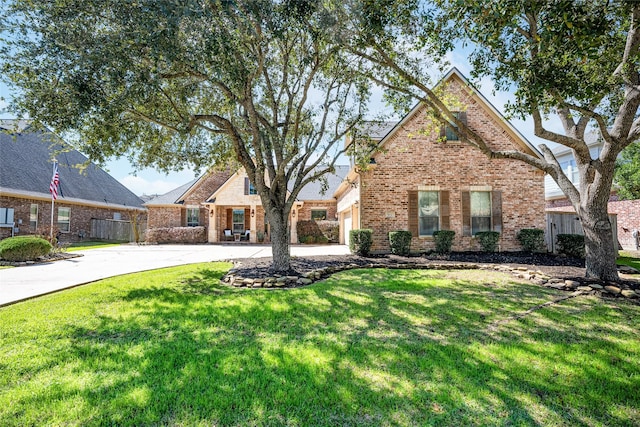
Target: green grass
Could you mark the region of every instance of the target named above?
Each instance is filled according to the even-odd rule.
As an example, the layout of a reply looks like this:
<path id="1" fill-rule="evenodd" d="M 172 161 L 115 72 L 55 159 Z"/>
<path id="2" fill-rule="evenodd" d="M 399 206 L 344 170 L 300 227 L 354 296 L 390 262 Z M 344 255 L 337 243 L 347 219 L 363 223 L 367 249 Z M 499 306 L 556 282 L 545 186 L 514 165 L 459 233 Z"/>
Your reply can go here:
<path id="1" fill-rule="evenodd" d="M 493 324 L 565 293 L 516 282 L 505 274 L 471 271 L 351 270 L 309 287 L 285 290 L 253 290 L 228 288 L 218 283 L 228 264 L 198 264 L 117 277 L 0 309 L 0 425 L 287 425 L 291 426 L 542 425 L 640 425 L 640 306 L 623 300 L 604 300 L 589 296 L 570 299 L 491 329 Z"/>
<path id="2" fill-rule="evenodd" d="M 617 260 L 617 265 L 626 265 L 634 268 L 640 271 L 640 259 L 636 257 L 630 252 L 620 251 L 619 256 Z"/>
<path id="3" fill-rule="evenodd" d="M 121 242 L 101 241 L 84 241 L 82 242 L 78 242 L 70 244 L 67 249 L 69 251 L 78 251 L 99 248 L 118 246 L 124 243 Z"/>

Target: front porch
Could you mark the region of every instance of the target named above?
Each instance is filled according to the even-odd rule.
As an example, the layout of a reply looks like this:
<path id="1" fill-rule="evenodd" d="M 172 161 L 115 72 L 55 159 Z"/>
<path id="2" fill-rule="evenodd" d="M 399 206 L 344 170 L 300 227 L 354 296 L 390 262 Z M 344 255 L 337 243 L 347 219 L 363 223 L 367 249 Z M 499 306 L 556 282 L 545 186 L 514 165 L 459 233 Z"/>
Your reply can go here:
<path id="1" fill-rule="evenodd" d="M 213 243 L 238 243 L 242 242 L 247 243 L 266 243 L 270 242 L 271 230 L 262 205 L 257 204 L 233 206 L 227 205 L 205 204 L 209 217 L 208 238 L 208 242 Z M 290 242 L 297 242 L 297 234 L 296 230 L 297 218 L 297 212 L 300 207 L 296 203 L 289 217 L 291 233 Z"/>

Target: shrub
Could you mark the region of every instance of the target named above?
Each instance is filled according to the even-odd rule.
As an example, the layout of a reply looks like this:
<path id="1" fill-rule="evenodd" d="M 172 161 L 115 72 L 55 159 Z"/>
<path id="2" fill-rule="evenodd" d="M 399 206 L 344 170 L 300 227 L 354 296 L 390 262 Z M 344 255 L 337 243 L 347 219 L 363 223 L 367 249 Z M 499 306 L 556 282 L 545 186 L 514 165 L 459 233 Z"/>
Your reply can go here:
<path id="1" fill-rule="evenodd" d="M 435 249 L 436 253 L 441 254 L 446 254 L 451 252 L 452 245 L 455 234 L 455 231 L 451 230 L 441 230 L 433 232 L 433 235 L 435 243 Z"/>
<path id="2" fill-rule="evenodd" d="M 559 234 L 556 236 L 557 240 L 557 249 L 558 253 L 573 257 L 580 258 L 584 258 L 585 254 L 585 249 L 584 236 L 575 234 Z"/>
<path id="3" fill-rule="evenodd" d="M 296 229 L 300 243 L 305 243 L 303 239 L 307 236 L 313 236 L 316 242 L 318 242 L 326 237 L 327 241 L 336 242 L 339 240 L 339 225 L 338 221 L 331 221 L 325 220 L 321 221 L 311 220 L 303 220 L 296 223 Z"/>
<path id="4" fill-rule="evenodd" d="M 320 244 L 325 244 L 329 243 L 329 239 L 325 236 L 321 236 L 317 238 L 316 237 L 316 242 Z"/>
<path id="5" fill-rule="evenodd" d="M 497 248 L 497 244 L 500 236 L 500 232 L 490 231 L 485 231 L 483 232 L 479 232 L 474 236 L 479 242 L 484 252 L 495 252 Z"/>
<path id="6" fill-rule="evenodd" d="M 540 229 L 535 228 L 533 229 L 523 229 L 518 232 L 516 236 L 524 251 L 531 252 L 546 252 L 546 246 L 544 238 L 544 231 Z"/>
<path id="7" fill-rule="evenodd" d="M 299 238 L 300 243 L 308 244 L 312 244 L 316 242 L 316 237 L 309 235 L 305 236 L 303 236 Z"/>
<path id="8" fill-rule="evenodd" d="M 53 246 L 46 240 L 38 237 L 26 236 L 20 236 L 18 237 L 12 237 L 0 241 L 0 258 L 10 261 L 16 261 L 18 262 L 34 260 L 51 252 Z"/>
<path id="9" fill-rule="evenodd" d="M 158 228 L 146 229 L 146 242 L 151 243 L 207 243 L 207 235 L 205 227 L 201 226 L 195 227 L 176 227 Z"/>
<path id="10" fill-rule="evenodd" d="M 368 256 L 372 245 L 372 229 L 355 229 L 350 231 L 350 238 L 349 247 L 352 253 L 357 254 L 361 256 Z"/>
<path id="11" fill-rule="evenodd" d="M 329 242 L 333 242 L 335 243 L 339 242 L 340 233 L 339 222 L 331 220 L 323 220 L 321 221 L 315 221 L 322 233 L 328 240 Z"/>
<path id="12" fill-rule="evenodd" d="M 409 255 L 411 242 L 412 238 L 411 232 L 402 230 L 396 231 L 389 232 L 389 238 L 391 253 L 396 255 L 405 256 Z"/>

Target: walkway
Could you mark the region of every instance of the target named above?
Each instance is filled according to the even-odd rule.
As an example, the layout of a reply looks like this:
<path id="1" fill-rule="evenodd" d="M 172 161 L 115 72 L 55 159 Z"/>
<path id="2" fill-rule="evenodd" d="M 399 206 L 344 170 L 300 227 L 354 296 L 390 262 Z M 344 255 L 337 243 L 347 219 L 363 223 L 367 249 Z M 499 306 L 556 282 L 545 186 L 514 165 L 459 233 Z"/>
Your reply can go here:
<path id="1" fill-rule="evenodd" d="M 271 246 L 261 245 L 229 245 L 124 245 L 79 251 L 84 256 L 59 261 L 5 269 L 0 269 L 0 306 L 1 306 L 109 277 L 136 272 L 179 265 L 244 258 L 254 258 L 271 257 Z M 291 256 L 340 255 L 349 253 L 348 247 L 341 245 L 291 245 Z"/>

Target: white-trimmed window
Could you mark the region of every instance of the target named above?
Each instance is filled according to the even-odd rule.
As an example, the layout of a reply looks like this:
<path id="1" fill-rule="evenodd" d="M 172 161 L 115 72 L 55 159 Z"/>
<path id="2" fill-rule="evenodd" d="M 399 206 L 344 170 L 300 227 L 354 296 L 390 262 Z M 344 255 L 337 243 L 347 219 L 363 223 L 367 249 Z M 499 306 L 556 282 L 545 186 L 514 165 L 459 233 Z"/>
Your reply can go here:
<path id="1" fill-rule="evenodd" d="M 470 194 L 471 229 L 472 235 L 485 231 L 492 231 L 492 208 L 491 191 L 472 191 Z"/>
<path id="2" fill-rule="evenodd" d="M 186 211 L 186 222 L 188 227 L 194 227 L 199 225 L 200 209 L 198 208 L 187 208 Z"/>
<path id="3" fill-rule="evenodd" d="M 36 231 L 38 226 L 38 204 L 31 204 L 30 209 L 30 217 L 29 222 L 31 231 Z"/>
<path id="4" fill-rule="evenodd" d="M 65 233 L 70 231 L 70 208 L 66 207 L 59 207 L 58 210 L 57 224 L 59 232 L 65 232 Z"/>
<path id="5" fill-rule="evenodd" d="M 327 219 L 327 210 L 325 209 L 312 209 L 311 212 L 311 219 L 316 221 L 325 220 Z"/>
<path id="6" fill-rule="evenodd" d="M 438 191 L 418 191 L 418 208 L 419 230 L 419 236 L 432 236 L 434 232 L 440 230 L 440 199 Z"/>
<path id="7" fill-rule="evenodd" d="M 408 193 L 408 227 L 413 237 L 432 237 L 435 231 L 450 229 L 450 211 L 449 206 L 450 192 L 445 190 L 440 190 L 438 186 L 422 186 L 417 190 L 410 190 Z"/>

